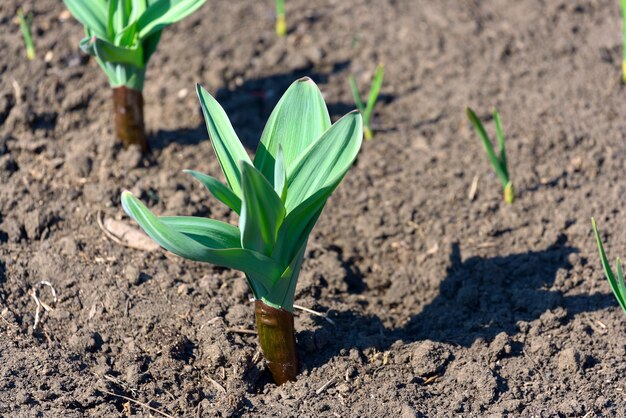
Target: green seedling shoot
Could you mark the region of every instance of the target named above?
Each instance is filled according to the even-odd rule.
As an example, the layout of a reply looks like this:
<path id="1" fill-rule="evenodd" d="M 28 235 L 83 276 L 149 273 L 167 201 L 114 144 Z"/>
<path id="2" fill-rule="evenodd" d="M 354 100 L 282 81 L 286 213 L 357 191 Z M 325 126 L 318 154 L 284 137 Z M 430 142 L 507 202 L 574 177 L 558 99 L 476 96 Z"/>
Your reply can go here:
<path id="1" fill-rule="evenodd" d="M 116 135 L 126 147 L 132 145 L 140 147 L 144 153 L 148 148 L 144 125 L 142 92 L 144 83 L 146 67 L 150 58 L 157 48 L 163 29 L 191 14 L 204 4 L 205 0 L 64 0 L 65 5 L 77 20 L 84 25 L 86 36 L 80 43 L 81 49 L 94 57 L 106 75 L 113 91 L 113 99 Z"/>
<path id="2" fill-rule="evenodd" d="M 276 34 L 280 37 L 285 37 L 287 33 L 287 28 L 285 10 L 285 0 L 276 0 Z"/>
<path id="3" fill-rule="evenodd" d="M 302 78 L 291 85 L 273 110 L 263 132 L 255 157 L 251 160 L 236 134 L 224 110 L 206 90 L 198 86 L 197 91 L 211 141 L 226 180 L 226 184 L 211 176 L 194 171 L 186 171 L 204 185 L 213 196 L 239 215 L 238 227 L 218 220 L 184 216 L 156 216 L 127 190 L 122 195 L 122 205 L 127 214 L 133 218 L 153 240 L 172 253 L 188 259 L 207 262 L 244 272 L 255 301 L 256 322 L 260 344 L 276 383 L 280 384 L 295 379 L 298 371 L 293 324 L 293 310 L 296 285 L 305 253 L 308 238 L 329 197 L 341 181 L 357 156 L 362 140 L 362 116 L 354 110 L 332 125 L 328 111 L 320 90 L 310 78 Z"/>
<path id="4" fill-rule="evenodd" d="M 624 279 L 621 260 L 618 256 L 615 261 L 616 275 L 614 274 L 612 270 L 601 241 L 596 224 L 595 220 L 593 217 L 591 220 L 600 256 L 601 262 L 605 275 L 614 294 L 622 310 L 626 313 L 626 285 Z"/>
<path id="5" fill-rule="evenodd" d="M 626 84 L 626 0 L 621 0 L 621 5 L 623 21 L 623 51 L 622 72 L 622 82 Z"/>
<path id="6" fill-rule="evenodd" d="M 28 59 L 32 61 L 35 57 L 35 49 L 31 33 L 32 16 L 30 13 L 27 18 L 24 15 L 22 10 L 18 9 L 17 13 L 17 17 L 19 22 L 20 29 L 23 35 L 26 47 L 26 54 Z"/>
<path id="7" fill-rule="evenodd" d="M 515 199 L 515 191 L 509 175 L 501 119 L 499 113 L 494 108 L 493 116 L 495 123 L 499 149 L 501 150 L 499 158 L 494 151 L 491 141 L 482 123 L 472 109 L 468 107 L 466 111 L 467 116 L 483 143 L 489 159 L 498 177 L 502 184 L 503 189 L 504 199 L 507 204 L 512 204 Z"/>
<path id="8" fill-rule="evenodd" d="M 355 103 L 364 120 L 364 131 L 365 139 L 370 140 L 373 138 L 374 134 L 371 126 L 371 122 L 373 114 L 373 110 L 376 104 L 382 85 L 384 74 L 384 65 L 379 64 L 376 70 L 372 83 L 368 97 L 367 104 L 364 103 L 361 96 L 353 74 L 349 76 L 349 83 Z"/>

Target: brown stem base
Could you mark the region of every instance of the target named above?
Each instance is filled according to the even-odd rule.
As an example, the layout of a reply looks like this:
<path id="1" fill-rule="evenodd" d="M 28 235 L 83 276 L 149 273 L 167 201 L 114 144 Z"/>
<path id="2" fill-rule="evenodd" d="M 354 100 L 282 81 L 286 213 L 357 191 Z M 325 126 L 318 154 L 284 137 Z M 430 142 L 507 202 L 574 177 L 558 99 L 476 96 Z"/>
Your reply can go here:
<path id="1" fill-rule="evenodd" d="M 288 381 L 295 381 L 298 371 L 298 363 L 295 340 L 294 329 L 294 321 L 293 314 L 287 310 L 274 308 L 257 299 L 255 303 L 255 310 L 256 322 L 260 344 L 276 384 L 281 385 Z"/>
<path id="2" fill-rule="evenodd" d="M 130 146 L 138 146 L 144 154 L 148 149 L 148 145 L 144 127 L 143 98 L 142 92 L 124 86 L 113 88 L 113 100 L 116 134 L 126 149 Z"/>

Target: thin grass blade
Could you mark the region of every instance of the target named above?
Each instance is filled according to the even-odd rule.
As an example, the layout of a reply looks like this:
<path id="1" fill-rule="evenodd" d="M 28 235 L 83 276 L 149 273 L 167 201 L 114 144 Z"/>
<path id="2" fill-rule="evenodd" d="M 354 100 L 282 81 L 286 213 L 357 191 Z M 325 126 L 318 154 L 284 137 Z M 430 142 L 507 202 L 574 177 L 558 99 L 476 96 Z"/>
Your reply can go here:
<path id="1" fill-rule="evenodd" d="M 494 151 L 489 137 L 484 128 L 483 124 L 471 108 L 467 107 L 466 110 L 467 116 L 471 123 L 474 127 L 484 145 L 490 161 L 495 171 L 504 188 L 509 183 L 509 179 L 502 167 L 501 163 Z"/>
<path id="2" fill-rule="evenodd" d="M 382 86 L 384 75 L 384 67 L 381 63 L 377 68 L 372 84 L 368 98 L 368 102 L 365 108 L 365 111 L 363 116 L 365 120 L 369 122 L 370 120 Z"/>
<path id="3" fill-rule="evenodd" d="M 497 139 L 500 152 L 500 159 L 499 157 L 500 164 L 507 178 L 507 179 L 511 179 L 508 171 L 508 165 L 506 155 L 505 145 L 501 119 L 499 114 L 495 108 L 493 114 L 496 129 Z"/>
<path id="4" fill-rule="evenodd" d="M 595 219 L 591 218 L 593 228 L 601 260 L 601 263 L 606 277 L 614 294 L 622 308 L 626 313 L 626 301 L 619 291 L 621 286 L 616 279 L 611 268 L 602 243 L 600 238 Z M 621 282 L 623 283 L 623 274 L 621 274 L 621 262 L 618 262 L 619 266 L 620 275 L 622 276 Z"/>
<path id="5" fill-rule="evenodd" d="M 616 280 L 617 284 L 617 288 L 611 288 L 620 305 L 624 312 L 626 313 L 626 285 L 624 279 L 621 260 L 618 256 L 616 259 L 616 272 L 617 278 Z"/>
<path id="6" fill-rule="evenodd" d="M 354 76 L 350 75 L 348 78 L 349 83 L 355 104 L 357 108 L 362 115 L 365 116 L 365 112 L 366 108 L 364 103 L 363 102 Z"/>

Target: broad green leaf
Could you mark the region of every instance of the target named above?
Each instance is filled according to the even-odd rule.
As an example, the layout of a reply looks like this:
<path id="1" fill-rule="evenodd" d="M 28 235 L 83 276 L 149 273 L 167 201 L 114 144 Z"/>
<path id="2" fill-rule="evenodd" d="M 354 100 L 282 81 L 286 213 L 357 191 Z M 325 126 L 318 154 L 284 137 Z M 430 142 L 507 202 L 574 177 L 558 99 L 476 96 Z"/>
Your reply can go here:
<path id="1" fill-rule="evenodd" d="M 139 17 L 137 29 L 139 33 L 140 38 L 144 38 L 159 30 L 180 20 L 191 14 L 203 5 L 206 0 L 159 0 L 150 5 L 143 14 Z"/>
<path id="2" fill-rule="evenodd" d="M 277 152 L 274 170 L 274 189 L 283 202 L 285 201 L 286 193 L 286 169 L 284 159 L 284 154 L 282 150 L 282 146 L 279 146 L 278 152 Z"/>
<path id="3" fill-rule="evenodd" d="M 162 216 L 158 219 L 169 227 L 193 239 L 206 247 L 215 248 L 241 248 L 240 235 L 239 229 L 235 226 L 217 220 L 199 217 L 181 216 Z"/>
<path id="4" fill-rule="evenodd" d="M 329 186 L 319 190 L 299 205 L 292 211 L 287 214 L 278 232 L 276 243 L 272 256 L 278 263 L 284 265 L 291 261 L 302 244 L 306 242 L 319 217 L 320 216 L 328 198 L 341 180 L 342 177 L 338 178 Z"/>
<path id="5" fill-rule="evenodd" d="M 250 249 L 269 256 L 273 250 L 278 230 L 285 216 L 285 209 L 281 200 L 263 174 L 249 163 L 241 162 L 243 197 L 239 224 L 241 233 L 241 241 L 243 248 Z"/>
<path id="6" fill-rule="evenodd" d="M 618 273 L 618 277 L 620 281 L 616 280 L 607 257 L 597 229 L 596 223 L 594 218 L 591 218 L 592 225 L 597 243 L 603 269 L 610 286 L 621 308 L 626 312 L 626 285 L 624 285 L 623 275 L 621 265 L 621 263 L 618 258 L 616 262 Z"/>
<path id="7" fill-rule="evenodd" d="M 63 0 L 65 5 L 74 17 L 97 36 L 103 39 L 109 39 L 107 31 L 107 4 L 105 0 L 92 0 L 88 1 L 82 0 Z"/>
<path id="8" fill-rule="evenodd" d="M 107 21 L 107 28 L 109 35 L 109 39 L 116 39 L 115 35 L 120 32 L 126 27 L 131 11 L 131 4 L 129 0 L 108 0 Z M 116 41 L 116 45 L 119 45 Z"/>
<path id="9" fill-rule="evenodd" d="M 288 311 L 292 312 L 297 281 L 302 265 L 307 243 L 306 239 L 299 247 L 295 248 L 295 255 L 288 266 L 278 280 L 275 281 L 273 285 L 269 290 L 262 298 L 265 303 L 276 308 L 282 308 Z"/>
<path id="10" fill-rule="evenodd" d="M 242 195 L 241 186 L 241 175 L 239 167 L 240 161 L 251 163 L 250 159 L 234 130 L 224 110 L 214 98 L 203 88 L 197 84 L 197 92 L 201 105 L 210 138 L 214 149 L 226 179 L 231 189 L 240 199 Z"/>
<path id="11" fill-rule="evenodd" d="M 127 214 L 136 221 L 149 236 L 160 245 L 167 250 L 182 257 L 197 261 L 202 261 L 243 271 L 254 283 L 253 292 L 257 295 L 267 291 L 285 269 L 272 259 L 255 251 L 239 248 L 213 248 L 203 245 L 194 239 L 168 225 L 154 214 L 129 192 L 122 193 L 122 205 Z M 183 229 L 188 231 L 187 226 Z"/>
<path id="12" fill-rule="evenodd" d="M 241 211 L 241 199 L 237 196 L 225 185 L 215 178 L 193 170 L 184 170 L 185 173 L 189 173 L 203 184 L 211 194 L 234 211 L 239 215 Z"/>
<path id="13" fill-rule="evenodd" d="M 368 102 L 365 108 L 365 112 L 363 115 L 364 119 L 369 123 L 372 113 L 380 92 L 382 85 L 384 74 L 384 67 L 381 63 L 377 68 L 372 84 L 368 98 Z"/>
<path id="14" fill-rule="evenodd" d="M 83 51 L 91 55 L 96 56 L 103 61 L 110 63 L 116 63 L 132 65 L 140 69 L 144 69 L 143 56 L 143 51 L 138 48 L 131 49 L 117 46 L 96 37 L 85 38 L 81 41 L 80 46 Z"/>
<path id="15" fill-rule="evenodd" d="M 342 118 L 329 129 L 317 140 L 310 145 L 293 164 L 291 171 L 287 170 L 287 185 L 288 189 L 285 206 L 288 213 L 319 190 L 329 185 L 330 181 L 344 176 L 356 158 L 362 142 L 363 132 L 363 124 L 361 115 L 357 111 L 353 111 Z"/>
<path id="16" fill-rule="evenodd" d="M 466 112 L 467 116 L 471 123 L 474 127 L 484 145 L 486 151 L 489 159 L 495 171 L 504 188 L 509 183 L 509 179 L 503 167 L 501 162 L 496 155 L 488 135 L 485 130 L 483 124 L 471 108 L 467 107 Z"/>
<path id="17" fill-rule="evenodd" d="M 288 172 L 292 164 L 309 145 L 320 137 L 331 125 L 330 117 L 320 90 L 310 78 L 306 77 L 294 82 L 287 90 L 274 109 L 264 129 L 255 157 L 254 164 L 273 185 L 274 181 L 274 165 L 279 146 L 282 146 L 284 153 L 284 162 Z"/>
<path id="18" fill-rule="evenodd" d="M 355 104 L 356 105 L 358 110 L 364 115 L 366 109 L 361 97 L 356 81 L 353 75 L 350 75 L 348 79 L 351 90 Z"/>
<path id="19" fill-rule="evenodd" d="M 160 40 L 162 31 L 154 32 L 142 41 L 144 52 L 144 62 L 147 66 L 147 64 L 152 54 L 155 52 Z"/>

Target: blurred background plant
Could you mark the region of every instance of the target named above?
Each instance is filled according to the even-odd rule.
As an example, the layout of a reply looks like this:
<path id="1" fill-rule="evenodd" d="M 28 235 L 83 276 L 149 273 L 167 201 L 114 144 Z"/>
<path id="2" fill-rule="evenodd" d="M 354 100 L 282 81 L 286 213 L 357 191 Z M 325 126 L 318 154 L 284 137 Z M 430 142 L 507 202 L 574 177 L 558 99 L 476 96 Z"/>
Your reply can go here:
<path id="1" fill-rule="evenodd" d="M 384 64 L 379 64 L 374 75 L 367 100 L 367 102 L 364 102 L 361 96 L 354 76 L 350 75 L 348 79 L 355 104 L 362 115 L 364 123 L 364 135 L 366 140 L 372 140 L 374 135 L 371 124 L 373 113 L 382 85 L 384 74 Z"/>
<path id="2" fill-rule="evenodd" d="M 99 65 L 105 73 L 113 90 L 113 99 L 116 134 L 125 147 L 133 145 L 139 147 L 144 153 L 149 149 L 144 125 L 143 110 L 143 89 L 146 67 L 150 58 L 157 48 L 163 29 L 191 14 L 204 4 L 205 0 L 63 0 L 67 7 L 74 17 L 85 26 L 86 37 L 80 42 L 81 49 L 96 58 Z"/>

